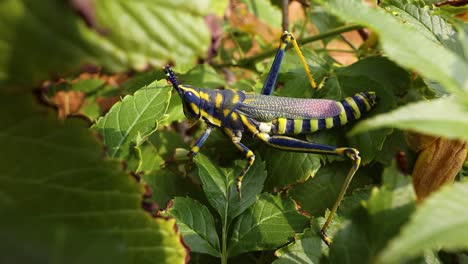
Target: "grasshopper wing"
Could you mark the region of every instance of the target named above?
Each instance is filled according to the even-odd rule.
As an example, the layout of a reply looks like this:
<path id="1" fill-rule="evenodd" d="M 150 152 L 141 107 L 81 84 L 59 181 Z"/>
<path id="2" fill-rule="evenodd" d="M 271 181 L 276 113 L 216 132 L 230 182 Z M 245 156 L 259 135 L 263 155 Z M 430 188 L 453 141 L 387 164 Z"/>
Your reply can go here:
<path id="1" fill-rule="evenodd" d="M 248 116 L 258 121 L 267 122 L 280 117 L 295 119 L 322 119 L 339 115 L 342 110 L 338 102 L 332 100 L 320 99 L 306 99 L 283 97 L 270 96 L 266 95 L 246 94 L 246 97 L 237 109 L 240 113 Z"/>

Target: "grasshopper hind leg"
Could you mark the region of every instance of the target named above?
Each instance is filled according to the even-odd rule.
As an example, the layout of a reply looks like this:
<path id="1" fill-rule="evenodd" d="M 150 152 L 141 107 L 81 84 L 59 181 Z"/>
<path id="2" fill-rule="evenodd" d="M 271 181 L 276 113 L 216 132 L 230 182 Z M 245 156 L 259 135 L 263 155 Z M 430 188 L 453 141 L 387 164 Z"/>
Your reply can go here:
<path id="1" fill-rule="evenodd" d="M 361 159 L 358 150 L 351 148 L 338 148 L 331 146 L 319 144 L 285 136 L 270 135 L 265 133 L 259 133 L 255 136 L 269 145 L 276 148 L 286 150 L 297 152 L 344 156 L 350 159 L 353 163 L 353 164 L 349 171 L 341 188 L 338 196 L 326 220 L 321 229 L 321 235 L 324 242 L 329 245 L 331 244 L 331 239 L 327 236 L 326 231 L 330 224 L 347 190 L 352 179 L 360 165 Z"/>
<path id="2" fill-rule="evenodd" d="M 353 164 L 349 171 L 341 188 L 337 198 L 326 220 L 321 229 L 321 235 L 323 240 L 328 246 L 332 243 L 331 239 L 327 236 L 326 231 L 330 224 L 347 190 L 349 186 L 351 181 L 359 167 L 361 162 L 361 159 L 359 155 L 359 151 L 353 148 L 338 148 L 337 151 L 339 154 L 347 157 L 352 160 Z"/>
<path id="3" fill-rule="evenodd" d="M 269 73 L 263 87 L 261 94 L 266 95 L 270 95 L 273 93 L 278 75 L 280 67 L 281 66 L 286 49 L 289 44 L 293 44 L 292 45 L 301 63 L 304 68 L 305 72 L 310 84 L 313 89 L 320 88 L 322 87 L 317 85 L 314 78 L 296 40 L 292 34 L 286 31 L 282 35 L 275 57 L 269 71 Z"/>

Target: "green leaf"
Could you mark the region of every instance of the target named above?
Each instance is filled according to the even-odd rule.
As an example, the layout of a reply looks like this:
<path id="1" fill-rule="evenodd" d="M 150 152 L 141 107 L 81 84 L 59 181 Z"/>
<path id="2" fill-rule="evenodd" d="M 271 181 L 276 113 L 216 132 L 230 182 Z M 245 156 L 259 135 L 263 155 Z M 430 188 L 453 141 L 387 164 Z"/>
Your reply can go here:
<path id="1" fill-rule="evenodd" d="M 84 65 L 91 64 L 102 66 L 105 71 L 117 72 L 132 69 L 144 70 L 148 64 L 159 67 L 173 60 L 179 65 L 195 65 L 197 58 L 203 57 L 210 42 L 210 35 L 203 17 L 212 11 L 210 0 L 196 1 L 127 1 L 123 0 L 113 1 L 93 1 L 90 8 L 81 10 L 88 19 L 89 28 L 68 3 L 59 1 L 49 1 L 43 4 L 33 0 L 8 0 L 0 2 L 0 40 L 1 44 L 0 49 L 0 62 L 0 84 L 22 86 L 33 86 L 53 76 L 62 75 L 79 70 Z"/>
<path id="2" fill-rule="evenodd" d="M 461 103 L 453 97 L 446 97 L 438 99 L 409 104 L 386 114 L 382 114 L 359 123 L 349 134 L 355 134 L 374 129 L 385 127 L 393 127 L 403 129 L 413 130 L 432 135 L 437 135 L 451 138 L 468 139 L 468 134 L 465 132 L 468 131 L 468 110 L 467 106 Z"/>
<path id="3" fill-rule="evenodd" d="M 461 46 L 462 46 L 463 52 L 463 57 L 466 59 L 464 60 L 468 60 L 468 25 L 465 23 L 462 24 L 457 24 L 457 39 Z"/>
<path id="4" fill-rule="evenodd" d="M 293 200 L 276 195 L 266 194 L 261 195 L 257 201 L 246 211 L 238 217 L 233 228 L 233 231 L 229 245 L 228 252 L 230 257 L 246 252 L 264 250 L 269 250 L 274 249 L 290 241 L 295 233 L 301 232 L 306 225 L 308 221 L 307 217 L 298 213 L 296 206 Z"/>
<path id="5" fill-rule="evenodd" d="M 155 80 L 159 80 L 167 78 L 162 70 L 163 69 L 155 69 L 153 70 L 146 71 L 138 73 L 137 73 L 130 78 L 121 84 L 121 89 L 123 90 L 124 94 L 133 94 L 137 91 L 142 87 L 147 86 L 154 82 Z"/>
<path id="6" fill-rule="evenodd" d="M 416 70 L 425 77 L 439 82 L 449 91 L 456 93 L 462 93 L 461 90 L 468 91 L 468 75 L 464 74 L 468 71 L 468 63 L 461 57 L 440 45 L 430 40 L 423 34 L 414 28 L 404 24 L 398 19 L 381 9 L 375 8 L 371 8 L 360 1 L 352 0 L 332 0 L 328 1 L 320 0 L 318 1 L 331 12 L 346 21 L 363 25 L 375 31 L 380 37 L 382 46 L 387 55 L 399 64 Z"/>
<path id="7" fill-rule="evenodd" d="M 268 146 L 264 146 L 261 150 L 262 157 L 265 159 L 266 167 L 268 173 L 268 177 L 266 183 L 266 189 L 271 190 L 275 188 L 283 188 L 297 183 L 306 181 L 309 177 L 313 177 L 320 168 L 320 156 L 306 153 L 297 153 L 280 150 Z"/>
<path id="8" fill-rule="evenodd" d="M 314 8 L 310 8 L 311 12 L 307 12 L 308 16 L 308 18 L 312 21 L 314 26 L 317 27 L 317 28 L 320 33 L 324 33 L 344 25 L 342 21 L 341 21 L 335 16 L 324 10 L 317 5 L 312 3 L 313 7 Z M 327 38 L 322 41 L 326 44 L 327 44 L 334 38 L 338 37 L 336 36 L 328 38 Z"/>
<path id="9" fill-rule="evenodd" d="M 182 101 L 180 97 L 177 93 L 173 91 L 170 100 L 166 113 L 166 117 L 168 117 L 161 121 L 161 126 L 167 126 L 174 122 L 181 122 L 186 119 L 186 115 L 185 117 L 182 106 Z"/>
<path id="10" fill-rule="evenodd" d="M 298 56 L 294 52 L 293 50 L 288 50 L 285 55 L 278 77 L 278 83 L 283 83 L 282 89 L 276 89 L 274 94 L 281 96 L 300 98 L 312 98 L 312 92 L 313 90 L 305 73 L 305 70 Z M 316 82 L 322 81 L 325 76 L 330 73 L 333 61 L 332 59 L 325 54 L 318 54 L 312 49 L 301 48 L 303 54 Z M 268 72 L 265 72 L 262 79 L 266 80 Z M 336 98 L 328 97 L 328 99 L 334 99 Z"/>
<path id="11" fill-rule="evenodd" d="M 226 81 L 223 76 L 219 74 L 210 66 L 206 64 L 200 64 L 195 67 L 186 73 L 179 77 L 179 82 L 182 83 L 187 84 L 198 87 L 205 88 L 212 88 L 212 89 L 221 87 L 226 85 Z"/>
<path id="12" fill-rule="evenodd" d="M 414 210 L 414 203 L 415 197 L 411 183 L 411 178 L 402 176 L 395 168 L 389 168 L 384 171 L 383 181 L 383 185 L 380 189 L 374 188 L 368 200 L 352 211 L 350 221 L 344 223 L 342 229 L 333 237 L 333 242 L 330 248 L 330 263 L 373 263 L 373 260 L 376 256 L 384 247 L 392 237 L 398 234 L 402 224 L 408 220 L 409 216 Z"/>
<path id="13" fill-rule="evenodd" d="M 466 206 L 466 196 L 468 192 L 468 182 L 464 182 L 445 187 L 433 195 L 427 198 L 416 211 L 409 222 L 402 229 L 401 233 L 389 243 L 388 247 L 383 251 L 379 258 L 380 263 L 395 263 L 416 256 L 421 255 L 427 250 L 436 250 L 442 248 L 449 251 L 456 250 L 468 250 L 468 215 L 465 210 Z"/>
<path id="14" fill-rule="evenodd" d="M 50 110 L 38 106 L 32 97 L 23 95 L 16 96 L 1 94 L 0 99 L 0 143 L 2 147 L 0 154 L 0 165 L 4 168 L 0 177 L 0 211 L 2 215 L 0 227 L 4 230 L 9 230 L 10 243 L 0 243 L 2 250 L 12 246 L 26 256 L 36 256 L 36 253 L 46 258 L 46 263 L 59 263 L 66 257 L 85 257 L 86 263 L 102 259 L 115 259 L 115 252 L 124 262 L 153 263 L 155 258 L 164 263 L 180 263 L 184 261 L 187 253 L 174 229 L 175 221 L 158 217 L 154 218 L 141 207 L 143 188 L 133 177 L 124 173 L 120 163 L 103 158 L 103 146 L 98 141 L 96 135 L 92 135 L 85 122 L 79 119 L 70 119 L 65 122 L 57 121 Z M 24 230 L 29 231 L 26 236 Z"/>
<path id="15" fill-rule="evenodd" d="M 306 263 L 320 263 L 319 261 L 321 256 L 322 250 L 325 247 L 321 237 L 318 233 L 311 229 L 307 229 L 304 233 L 297 237 L 295 241 L 287 246 L 276 251 L 275 254 L 279 259 L 275 260 L 272 264 Z"/>
<path id="16" fill-rule="evenodd" d="M 222 169 L 214 164 L 202 154 L 198 154 L 194 159 L 199 171 L 199 176 L 202 182 L 203 190 L 208 200 L 212 206 L 218 213 L 221 217 L 222 221 L 229 223 L 236 217 L 242 213 L 256 201 L 257 195 L 261 192 L 266 177 L 266 173 L 264 169 L 264 163 L 257 156 L 256 160 L 243 179 L 241 193 L 241 198 L 236 188 L 237 178 L 240 172 L 240 168 L 235 170 L 231 169 Z"/>
<path id="17" fill-rule="evenodd" d="M 173 203 L 168 210 L 168 214 L 176 219 L 178 227 L 185 241 L 193 252 L 206 253 L 218 257 L 220 256 L 220 250 L 219 239 L 216 230 L 214 219 L 207 207 L 197 201 L 187 197 L 187 198 L 178 197 L 173 200 Z"/>
<path id="18" fill-rule="evenodd" d="M 376 161 L 388 166 L 396 159 L 400 159 L 396 161 L 401 163 L 397 164 L 400 169 L 404 170 L 413 167 L 409 163 L 413 161 L 414 155 L 410 148 L 407 145 L 405 141 L 405 133 L 399 130 L 395 130 L 386 140 L 381 152 L 376 155 L 375 160 Z"/>
<path id="19" fill-rule="evenodd" d="M 209 6 L 211 11 L 215 13 L 216 15 L 222 17 L 225 13 L 227 7 L 228 9 L 229 4 L 229 0 L 210 0 Z"/>
<path id="20" fill-rule="evenodd" d="M 340 87 L 344 92 L 346 96 L 350 96 L 362 91 L 375 91 L 380 98 L 376 111 L 383 111 L 382 106 L 383 105 L 388 108 L 395 104 L 396 99 L 394 94 L 402 94 L 407 90 L 411 80 L 410 75 L 407 71 L 385 57 L 377 57 L 373 56 L 360 60 L 346 67 L 340 67 L 336 69 L 336 75 L 340 83 Z"/>
<path id="21" fill-rule="evenodd" d="M 436 10 L 432 10 L 429 6 L 424 6 L 419 2 L 405 0 L 401 1 L 391 0 L 385 0 L 380 2 L 380 6 L 392 14 L 404 24 L 411 27 L 430 40 L 441 44 L 458 54 L 463 54 L 462 49 L 456 39 L 456 33 L 452 25 L 445 20 L 442 16 L 438 15 Z"/>
<path id="22" fill-rule="evenodd" d="M 127 170 L 139 174 L 141 173 L 146 174 L 158 169 L 164 164 L 164 160 L 159 154 L 156 148 L 149 142 L 145 142 L 134 147 L 127 159 Z"/>
<path id="23" fill-rule="evenodd" d="M 195 184 L 189 177 L 184 177 L 171 170 L 167 168 L 161 168 L 163 169 L 155 170 L 148 174 L 143 175 L 142 177 L 151 189 L 152 193 L 151 200 L 155 202 L 162 208 L 166 207 L 169 201 L 177 197 L 182 197 L 189 196 L 193 198 L 201 200 L 203 198 L 200 189 L 199 185 Z"/>
<path id="24" fill-rule="evenodd" d="M 331 208 L 336 200 L 345 178 L 348 172 L 351 167 L 351 163 L 341 162 L 335 162 L 321 168 L 314 177 L 302 184 L 294 186 L 290 192 L 292 198 L 300 204 L 302 209 L 315 216 L 320 215 L 324 215 L 324 213 L 327 208 Z M 348 193 L 355 188 L 364 186 L 370 182 L 369 177 L 364 177 L 366 176 L 361 168 L 357 173 L 354 178 L 348 191 Z"/>
<path id="25" fill-rule="evenodd" d="M 268 25 L 279 28 L 281 25 L 281 11 L 268 0 L 247 1 L 243 0 L 242 2 L 244 2 L 247 6 L 248 10 L 252 13 L 263 22 L 267 24 Z"/>
<path id="26" fill-rule="evenodd" d="M 158 153 L 166 160 L 170 159 L 174 152 L 176 148 L 186 148 L 190 147 L 184 141 L 180 133 L 175 132 L 166 130 L 160 130 L 155 133 L 151 134 L 147 140 L 152 143 L 157 149 Z"/>
<path id="27" fill-rule="evenodd" d="M 165 81 L 159 81 L 141 89 L 132 96 L 127 96 L 120 102 L 114 105 L 106 115 L 99 119 L 95 127 L 100 132 L 103 137 L 103 141 L 108 148 L 108 155 L 111 157 L 117 157 L 123 159 L 128 156 L 131 148 L 139 143 L 158 127 L 158 123 L 164 119 L 164 114 L 167 108 L 169 102 L 171 89 L 165 85 Z"/>
<path id="28" fill-rule="evenodd" d="M 14 223 L 7 223 L 4 218 L 0 230 L 2 241 L 5 241 L 0 244 L 0 250 L 1 254 L 0 259 L 1 263 L 49 263 L 53 264 L 68 263 L 115 263 L 124 264 L 130 262 L 130 259 L 122 249 L 123 243 L 117 236 L 109 234 L 106 235 L 102 234 L 98 235 L 65 225 L 60 223 L 56 223 L 53 229 L 46 225 L 37 222 L 19 223 L 17 219 Z"/>
<path id="29" fill-rule="evenodd" d="M 352 214 L 353 210 L 354 210 L 358 207 L 365 201 L 369 200 L 369 198 L 372 192 L 372 190 L 374 186 L 372 185 L 366 185 L 365 187 L 361 188 L 357 188 L 353 190 L 351 194 L 345 197 L 344 198 L 339 207 L 337 213 L 340 217 L 348 219 Z"/>

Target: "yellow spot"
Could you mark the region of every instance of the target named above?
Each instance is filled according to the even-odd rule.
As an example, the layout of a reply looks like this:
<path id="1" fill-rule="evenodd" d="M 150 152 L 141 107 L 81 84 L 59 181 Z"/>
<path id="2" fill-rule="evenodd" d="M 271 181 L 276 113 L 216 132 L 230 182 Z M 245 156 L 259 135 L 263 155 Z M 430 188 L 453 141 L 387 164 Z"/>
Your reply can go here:
<path id="1" fill-rule="evenodd" d="M 302 132 L 302 126 L 303 120 L 299 119 L 295 119 L 294 122 L 294 134 L 298 134 Z"/>
<path id="2" fill-rule="evenodd" d="M 348 103 L 353 109 L 354 110 L 353 112 L 355 119 L 358 119 L 361 115 L 360 111 L 356 103 L 353 98 L 349 97 L 345 99 Z"/>
<path id="3" fill-rule="evenodd" d="M 255 155 L 254 154 L 251 150 L 249 150 L 246 155 L 247 158 L 249 158 Z M 253 163 L 254 162 L 249 160 L 249 163 Z"/>
<path id="4" fill-rule="evenodd" d="M 317 131 L 318 129 L 318 120 L 316 119 L 311 119 L 310 122 L 310 131 L 313 132 Z"/>
<path id="5" fill-rule="evenodd" d="M 209 94 L 208 94 L 204 92 L 200 92 L 200 97 L 205 100 L 205 101 L 210 102 L 210 99 Z"/>
<path id="6" fill-rule="evenodd" d="M 215 104 L 216 108 L 220 108 L 221 106 L 222 101 L 223 99 L 223 95 L 222 97 L 221 93 L 216 93 L 215 102 Z"/>
<path id="7" fill-rule="evenodd" d="M 325 125 L 327 129 L 333 127 L 333 117 L 329 117 L 325 118 Z"/>
<path id="8" fill-rule="evenodd" d="M 232 99 L 232 103 L 235 104 L 239 102 L 239 96 L 237 92 L 238 91 L 233 91 L 234 94 Z"/>
<path id="9" fill-rule="evenodd" d="M 278 134 L 284 134 L 286 129 L 286 125 L 287 119 L 285 118 L 280 118 L 276 119 L 278 120 Z"/>
<path id="10" fill-rule="evenodd" d="M 231 110 L 229 109 L 225 109 L 223 110 L 223 114 L 226 118 L 228 116 Z"/>
<path id="11" fill-rule="evenodd" d="M 191 151 L 195 153 L 199 152 L 200 148 L 197 146 L 193 146 L 191 150 L 193 150 Z"/>
<path id="12" fill-rule="evenodd" d="M 238 119 L 238 114 L 234 112 L 233 112 L 231 116 L 231 117 L 233 121 L 237 121 Z"/>

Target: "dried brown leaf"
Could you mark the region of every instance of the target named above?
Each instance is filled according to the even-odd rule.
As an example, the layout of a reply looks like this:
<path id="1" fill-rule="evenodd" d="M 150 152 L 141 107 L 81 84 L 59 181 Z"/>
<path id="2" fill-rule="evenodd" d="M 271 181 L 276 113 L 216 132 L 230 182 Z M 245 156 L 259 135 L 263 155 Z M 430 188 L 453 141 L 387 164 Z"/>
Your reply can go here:
<path id="1" fill-rule="evenodd" d="M 58 109 L 58 117 L 64 119 L 69 115 L 73 115 L 78 114 L 85 101 L 85 93 L 80 91 L 58 91 L 52 99 L 52 101 Z"/>
<path id="2" fill-rule="evenodd" d="M 468 142 L 459 140 L 454 140 L 411 133 L 407 138 L 411 143 L 411 147 L 420 152 L 413 170 L 413 184 L 419 200 L 421 200 L 440 188 L 444 184 L 452 183 L 458 173 L 461 169 L 467 157 L 468 149 Z"/>

